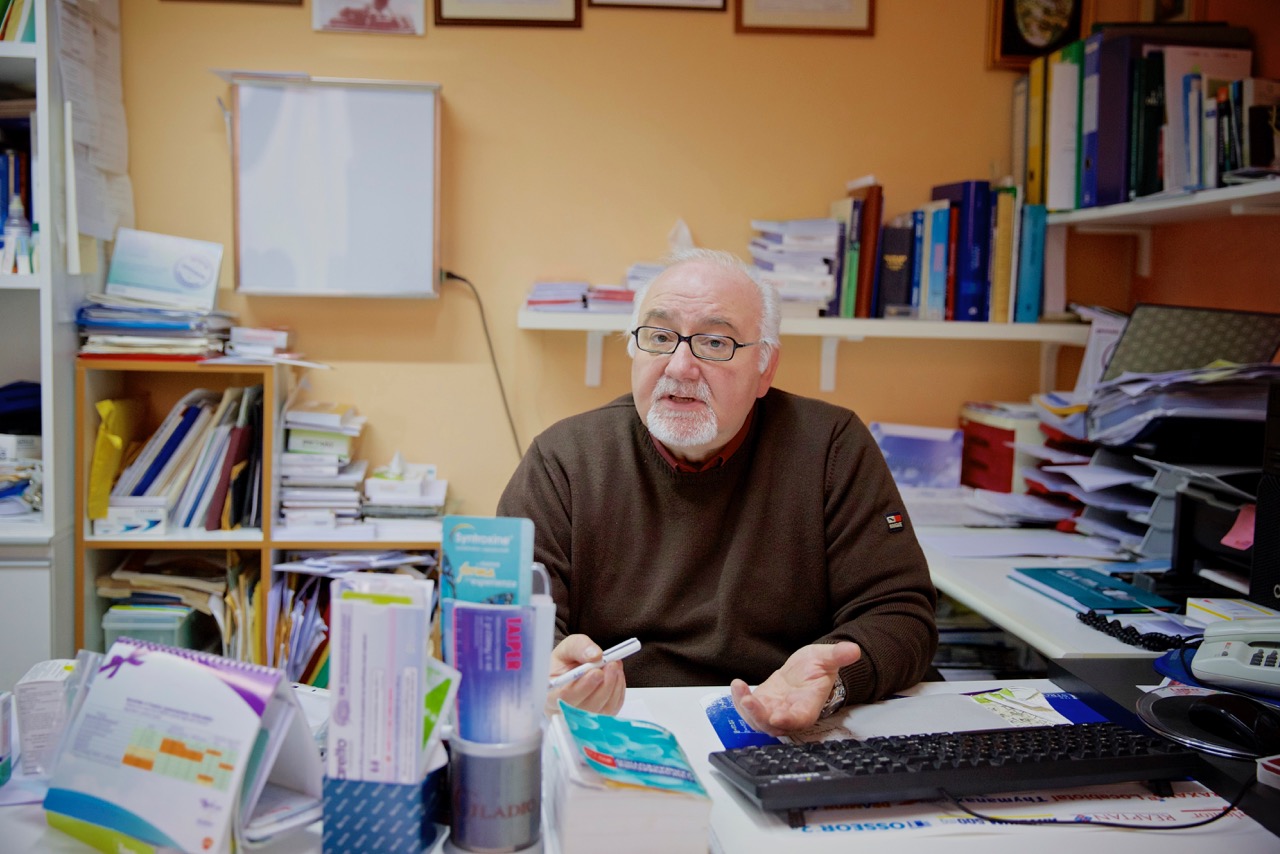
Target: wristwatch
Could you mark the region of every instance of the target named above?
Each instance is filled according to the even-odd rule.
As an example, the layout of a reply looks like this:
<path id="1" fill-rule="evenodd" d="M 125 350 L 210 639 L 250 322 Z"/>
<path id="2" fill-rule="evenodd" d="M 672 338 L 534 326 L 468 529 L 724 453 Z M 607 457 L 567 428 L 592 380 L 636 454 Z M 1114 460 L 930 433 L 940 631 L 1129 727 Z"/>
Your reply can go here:
<path id="1" fill-rule="evenodd" d="M 820 713 L 820 720 L 830 716 L 840 709 L 844 704 L 846 697 L 846 690 L 842 680 L 838 676 L 835 681 L 831 692 Z"/>

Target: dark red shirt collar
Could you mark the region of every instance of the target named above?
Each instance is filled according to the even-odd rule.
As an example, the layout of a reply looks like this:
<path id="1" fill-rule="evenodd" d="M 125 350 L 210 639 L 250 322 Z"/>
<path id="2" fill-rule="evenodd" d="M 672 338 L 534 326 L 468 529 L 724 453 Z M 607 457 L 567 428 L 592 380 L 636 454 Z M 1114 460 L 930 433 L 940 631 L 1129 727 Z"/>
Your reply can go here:
<path id="1" fill-rule="evenodd" d="M 659 453 L 667 463 L 679 473 L 696 473 L 710 470 L 723 465 L 744 443 L 754 418 L 755 407 L 753 406 L 739 431 L 724 448 L 704 462 L 692 463 L 680 460 L 674 456 L 670 450 L 650 434 L 651 440 Z"/>

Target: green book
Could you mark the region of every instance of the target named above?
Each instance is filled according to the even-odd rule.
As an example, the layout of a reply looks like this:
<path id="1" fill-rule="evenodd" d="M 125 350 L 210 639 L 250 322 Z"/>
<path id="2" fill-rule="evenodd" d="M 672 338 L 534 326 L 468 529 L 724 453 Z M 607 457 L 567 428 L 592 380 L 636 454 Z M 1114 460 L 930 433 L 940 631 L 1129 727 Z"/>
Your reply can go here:
<path id="1" fill-rule="evenodd" d="M 1095 569 L 1076 567 L 1042 567 L 1038 568 L 1018 568 L 1008 577 L 1079 612 L 1093 611 L 1104 614 L 1139 613 L 1151 611 L 1177 611 L 1177 604 Z"/>

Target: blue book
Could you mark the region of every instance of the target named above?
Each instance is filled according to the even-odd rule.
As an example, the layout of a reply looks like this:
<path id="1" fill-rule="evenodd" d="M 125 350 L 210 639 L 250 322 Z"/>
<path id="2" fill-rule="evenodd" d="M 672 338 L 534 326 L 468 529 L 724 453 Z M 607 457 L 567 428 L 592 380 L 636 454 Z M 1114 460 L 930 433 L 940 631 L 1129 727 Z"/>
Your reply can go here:
<path id="1" fill-rule="evenodd" d="M 989 316 L 989 298 L 990 190 L 989 181 L 971 180 L 932 187 L 932 199 L 945 199 L 952 203 L 952 212 L 958 219 L 955 302 L 953 319 L 959 321 L 987 321 Z"/>
<path id="2" fill-rule="evenodd" d="M 1017 284 L 1017 289 L 1014 299 L 1014 322 L 1037 323 L 1042 312 L 1043 299 L 1044 248 L 1047 212 L 1044 205 L 1024 205 L 1022 229 L 1019 250 Z"/>
<path id="3" fill-rule="evenodd" d="M 1099 97 L 1100 58 L 1103 33 L 1097 32 L 1085 39 L 1084 50 L 1082 94 L 1080 117 L 1080 135 L 1081 139 L 1078 170 L 1079 182 L 1078 207 L 1098 206 Z"/>
<path id="4" fill-rule="evenodd" d="M 914 316 L 919 316 L 921 309 L 921 270 L 925 269 L 924 223 L 925 211 L 921 209 L 917 209 L 912 212 L 912 223 L 914 243 L 913 247 L 910 302 Z"/>
<path id="5" fill-rule="evenodd" d="M 932 222 L 930 229 L 930 241 L 925 262 L 928 270 L 928 287 L 926 303 L 922 308 L 921 318 L 928 320 L 944 320 L 946 315 L 946 285 L 948 262 L 948 246 L 951 211 L 950 207 L 942 207 L 931 212 Z"/>
<path id="6" fill-rule="evenodd" d="M 1080 567 L 1038 567 L 1034 568 L 1016 568 L 1009 578 L 1079 612 L 1093 611 L 1100 614 L 1139 613 L 1154 611 L 1176 611 L 1178 606 L 1173 602 L 1148 591 L 1143 590 L 1098 570 Z"/>
<path id="7" fill-rule="evenodd" d="M 184 411 L 179 421 L 162 446 L 130 494 L 137 496 L 145 495 L 147 490 L 181 443 L 183 439 L 192 426 L 201 411 L 201 406 L 188 406 Z"/>

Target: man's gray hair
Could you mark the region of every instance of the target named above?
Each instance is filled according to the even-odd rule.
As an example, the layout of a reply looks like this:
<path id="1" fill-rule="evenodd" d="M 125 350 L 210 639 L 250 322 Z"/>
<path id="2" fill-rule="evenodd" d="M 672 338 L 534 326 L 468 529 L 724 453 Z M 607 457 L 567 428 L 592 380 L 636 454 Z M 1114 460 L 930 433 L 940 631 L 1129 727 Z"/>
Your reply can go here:
<path id="1" fill-rule="evenodd" d="M 649 289 L 653 283 L 670 269 L 683 264 L 697 262 L 711 264 L 738 273 L 755 285 L 759 293 L 762 306 L 758 342 L 759 354 L 758 359 L 759 369 L 763 372 L 768 366 L 771 353 L 780 347 L 780 313 L 779 298 L 774 287 L 760 278 L 758 269 L 744 262 L 728 251 L 699 248 L 676 251 L 664 259 L 662 272 L 641 286 L 635 293 L 629 331 L 640 325 L 640 309 Z M 627 350 L 629 355 L 636 356 L 635 335 L 627 334 Z"/>

